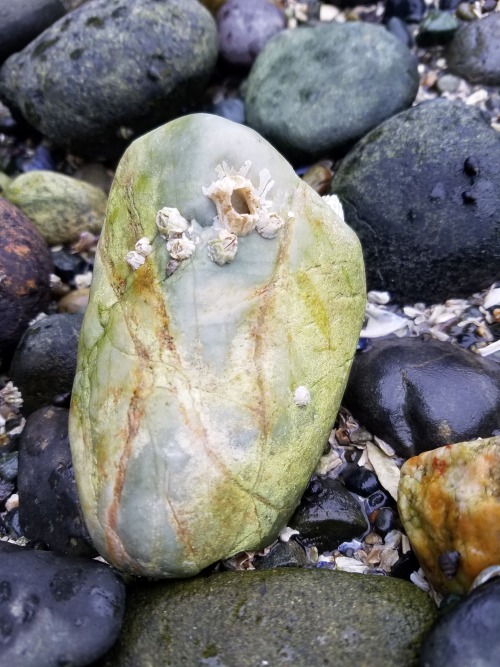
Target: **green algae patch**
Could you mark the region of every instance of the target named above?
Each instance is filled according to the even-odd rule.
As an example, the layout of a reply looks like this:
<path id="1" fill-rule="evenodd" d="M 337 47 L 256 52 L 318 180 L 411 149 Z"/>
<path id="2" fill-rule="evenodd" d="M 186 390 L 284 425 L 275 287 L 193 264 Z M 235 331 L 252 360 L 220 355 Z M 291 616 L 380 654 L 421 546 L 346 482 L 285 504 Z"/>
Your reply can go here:
<path id="1" fill-rule="evenodd" d="M 293 512 L 323 450 L 342 397 L 364 313 L 365 287 L 361 250 L 356 236 L 323 200 L 297 176 L 281 155 L 254 131 L 213 115 L 184 116 L 134 141 L 121 160 L 110 195 L 106 220 L 98 247 L 91 294 L 82 329 L 70 417 L 70 434 L 76 478 L 87 525 L 97 548 L 106 559 L 123 570 L 156 577 L 190 576 L 217 560 L 244 550 L 258 549 L 274 540 Z M 222 240 L 223 254 L 214 251 L 213 242 Z"/>

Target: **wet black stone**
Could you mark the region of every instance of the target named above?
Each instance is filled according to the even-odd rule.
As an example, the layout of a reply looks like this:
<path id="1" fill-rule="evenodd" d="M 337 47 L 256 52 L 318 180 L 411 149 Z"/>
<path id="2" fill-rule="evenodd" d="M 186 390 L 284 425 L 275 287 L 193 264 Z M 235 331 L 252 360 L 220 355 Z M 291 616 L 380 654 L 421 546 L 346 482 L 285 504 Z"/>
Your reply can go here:
<path id="1" fill-rule="evenodd" d="M 343 160 L 332 181 L 331 192 L 338 195 L 344 207 L 346 221 L 357 233 L 362 244 L 367 276 L 368 289 L 387 290 L 399 303 L 439 303 L 453 297 L 467 297 L 500 279 L 500 178 L 500 134 L 492 129 L 481 111 L 456 102 L 440 99 L 418 105 L 387 120 L 363 138 Z M 478 156 L 480 161 L 480 171 L 472 176 L 463 169 L 467 158 Z"/>
<path id="2" fill-rule="evenodd" d="M 373 472 L 354 463 L 347 463 L 342 470 L 341 477 L 348 490 L 363 497 L 367 497 L 376 491 L 380 489 L 380 485 L 376 476 Z"/>
<path id="3" fill-rule="evenodd" d="M 10 378 L 20 390 L 24 399 L 23 412 L 27 416 L 42 406 L 51 404 L 56 396 L 71 391 L 76 367 L 78 340 L 83 314 L 55 314 L 47 317 L 33 324 L 25 333 L 14 354 L 10 371 Z"/>
<path id="4" fill-rule="evenodd" d="M 0 63 L 4 61 L 7 57 L 23 48 L 46 28 L 66 13 L 60 0 L 16 0 L 12 2 L 7 1 L 1 2 L 0 41 Z"/>
<path id="5" fill-rule="evenodd" d="M 401 528 L 401 526 L 398 514 L 391 507 L 382 507 L 377 511 L 375 519 L 373 522 L 373 526 L 375 530 L 381 537 L 385 537 L 392 530 Z"/>
<path id="6" fill-rule="evenodd" d="M 426 5 L 424 0 L 387 0 L 385 7 L 385 11 L 383 20 L 386 24 L 391 17 L 396 17 L 403 20 L 408 23 L 418 23 L 423 19 L 426 9 Z"/>
<path id="7" fill-rule="evenodd" d="M 108 566 L 91 560 L 65 557 L 51 552 L 33 551 L 0 541 L 0 663 L 14 667 L 66 666 L 79 667 L 95 661 L 111 647 L 119 633 L 125 602 L 125 591 L 123 583 Z"/>
<path id="8" fill-rule="evenodd" d="M 307 561 L 306 555 L 304 550 L 293 538 L 286 542 L 278 541 L 271 549 L 267 555 L 261 557 L 257 556 L 254 560 L 254 565 L 256 569 L 271 569 L 287 567 L 302 567 L 306 565 Z"/>
<path id="9" fill-rule="evenodd" d="M 317 478 L 311 482 L 304 495 L 300 504 L 289 522 L 289 526 L 300 532 L 296 538 L 300 543 L 309 546 L 316 546 L 319 552 L 334 550 L 343 542 L 361 537 L 368 529 L 368 523 L 360 505 L 340 481 L 325 477 Z"/>
<path id="10" fill-rule="evenodd" d="M 18 489 L 20 506 L 20 522 L 23 534 L 31 540 L 44 542 L 50 549 L 66 554 L 75 555 L 96 555 L 92 546 L 82 518 L 74 477 L 68 433 L 68 411 L 61 408 L 46 407 L 37 411 L 28 419 L 20 439 L 19 454 Z"/>
<path id="11" fill-rule="evenodd" d="M 454 667 L 469 667 L 476 665 L 483 667 L 498 667 L 500 655 L 500 579 L 496 578 L 484 584 L 450 607 L 448 611 L 438 617 L 433 627 L 423 641 L 420 662 L 420 667 L 441 667 L 446 664 Z"/>
<path id="12" fill-rule="evenodd" d="M 479 437 L 489 437 L 500 425 L 500 365 L 448 343 L 414 338 L 375 341 L 370 351 L 356 354 L 343 402 L 366 428 L 390 444 L 404 458 L 451 443 L 465 441 Z"/>

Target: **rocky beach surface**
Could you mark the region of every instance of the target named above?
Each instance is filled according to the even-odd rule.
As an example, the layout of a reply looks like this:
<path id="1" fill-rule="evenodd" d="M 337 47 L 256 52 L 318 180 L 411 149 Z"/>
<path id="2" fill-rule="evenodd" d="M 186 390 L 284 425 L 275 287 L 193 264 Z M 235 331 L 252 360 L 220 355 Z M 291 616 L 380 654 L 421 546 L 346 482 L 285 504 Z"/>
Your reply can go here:
<path id="1" fill-rule="evenodd" d="M 0 662 L 16 667 L 309 666 L 434 667 L 500 664 L 500 29 L 500 4 L 494 0 L 388 0 L 376 4 L 285 0 L 0 0 L 0 263 Z M 235 316 L 250 321 L 235 364 L 249 355 L 248 373 L 220 371 L 234 331 Z M 183 444 L 168 460 L 150 455 L 141 428 L 146 421 L 149 434 Z M 180 424 L 173 435 L 171 404 L 156 406 L 155 384 L 179 397 Z M 211 420 L 202 413 L 196 393 L 211 396 Z M 202 429 L 212 448 L 200 454 L 194 443 Z M 264 448 L 252 449 L 253 432 L 269 434 Z M 228 433 L 237 432 L 238 448 L 223 452 Z M 166 314 L 157 306 L 167 284 Z M 212 489 L 224 475 L 232 482 Z M 233 226 L 223 227 L 228 208 Z"/>

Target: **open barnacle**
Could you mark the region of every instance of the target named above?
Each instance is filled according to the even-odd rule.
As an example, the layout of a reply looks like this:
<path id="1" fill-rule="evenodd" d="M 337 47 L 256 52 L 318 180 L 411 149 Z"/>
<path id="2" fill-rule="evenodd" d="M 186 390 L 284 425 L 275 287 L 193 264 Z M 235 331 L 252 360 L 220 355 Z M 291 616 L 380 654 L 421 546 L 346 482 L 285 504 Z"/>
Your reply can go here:
<path id="1" fill-rule="evenodd" d="M 179 237 L 189 229 L 189 222 L 182 216 L 177 208 L 171 207 L 164 207 L 158 211 L 156 217 L 156 225 L 162 237 L 168 240 Z"/>
<path id="2" fill-rule="evenodd" d="M 218 233 L 217 237 L 208 242 L 208 254 L 210 259 L 220 266 L 233 261 L 236 255 L 238 246 L 238 239 L 236 235 L 222 228 Z"/>
<path id="3" fill-rule="evenodd" d="M 256 225 L 256 230 L 263 238 L 270 239 L 275 238 L 279 230 L 284 224 L 284 220 L 277 214 L 264 209 L 260 215 Z"/>

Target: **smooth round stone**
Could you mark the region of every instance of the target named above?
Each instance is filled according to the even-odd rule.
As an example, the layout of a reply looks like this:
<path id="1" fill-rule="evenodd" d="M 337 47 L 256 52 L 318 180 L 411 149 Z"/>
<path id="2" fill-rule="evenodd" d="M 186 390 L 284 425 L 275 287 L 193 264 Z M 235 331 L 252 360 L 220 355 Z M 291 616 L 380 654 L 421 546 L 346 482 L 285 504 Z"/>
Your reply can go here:
<path id="1" fill-rule="evenodd" d="M 367 497 L 376 491 L 380 490 L 380 486 L 377 477 L 373 472 L 354 463 L 347 463 L 343 469 L 342 468 L 341 476 L 347 489 L 363 497 Z"/>
<path id="2" fill-rule="evenodd" d="M 253 667 L 267 664 L 271 667 L 288 664 L 298 667 L 325 665 L 344 667 L 368 664 L 372 667 L 398 667 L 416 664 L 421 638 L 436 616 L 435 604 L 412 584 L 391 578 L 313 569 L 282 568 L 277 570 L 222 573 L 181 582 L 149 584 L 142 582 L 128 590 L 127 608 L 122 632 L 118 643 L 102 663 L 103 667 L 121 667 L 177 665 L 199 665 Z"/>
<path id="3" fill-rule="evenodd" d="M 244 101 L 239 98 L 228 98 L 212 105 L 210 112 L 237 123 L 244 123 L 245 119 L 245 108 Z"/>
<path id="4" fill-rule="evenodd" d="M 55 23 L 24 49 L 7 60 L 0 71 L 0 94 L 9 107 L 24 116 L 27 121 L 56 144 L 85 155 L 101 158 L 119 155 L 132 138 L 183 112 L 187 106 L 196 102 L 213 70 L 217 56 L 217 36 L 215 22 L 208 10 L 195 0 L 170 0 L 164 3 L 153 0 L 91 0 Z"/>
<path id="5" fill-rule="evenodd" d="M 4 354 L 18 342 L 31 319 L 46 308 L 50 301 L 50 274 L 52 270 L 51 256 L 46 244 L 38 231 L 26 216 L 17 208 L 6 200 L 0 198 L 0 344 L 0 355 L 5 360 Z"/>
<path id="6" fill-rule="evenodd" d="M 24 535 L 31 540 L 43 542 L 52 550 L 69 555 L 96 555 L 81 516 L 80 506 L 74 477 L 68 433 L 68 410 L 62 408 L 48 407 L 37 411 L 28 419 L 20 439 L 19 452 L 18 488 L 20 525 Z"/>
<path id="7" fill-rule="evenodd" d="M 276 36 L 259 55 L 250 73 L 246 94 L 247 123 L 262 134 L 281 151 L 292 158 L 307 161 L 326 155 L 343 151 L 372 128 L 412 103 L 418 88 L 418 76 L 416 60 L 404 44 L 382 27 L 359 22 L 342 24 L 334 23 L 286 31 Z"/>
<path id="8" fill-rule="evenodd" d="M 125 589 L 122 581 L 106 564 L 83 558 L 70 558 L 50 552 L 26 549 L 0 540 L 0 660 L 2 664 L 17 667 L 63 666 L 82 667 L 98 659 L 114 644 L 119 632 L 125 604 Z"/>
<path id="9" fill-rule="evenodd" d="M 4 61 L 7 57 L 23 48 L 33 39 L 65 13 L 64 5 L 59 0 L 16 0 L 12 2 L 7 1 L 1 3 L 0 39 L 0 62 Z"/>
<path id="10" fill-rule="evenodd" d="M 89 303 L 90 289 L 88 288 L 83 288 L 78 290 L 73 290 L 59 300 L 58 305 L 58 311 L 61 313 L 69 313 L 73 314 L 78 313 L 84 313 Z"/>
<path id="11" fill-rule="evenodd" d="M 419 23 L 423 18 L 426 11 L 426 5 L 425 0 L 388 0 L 385 4 L 384 22 L 387 23 L 390 18 L 396 17 L 408 23 Z"/>
<path id="12" fill-rule="evenodd" d="M 447 54 L 447 63 L 451 72 L 460 76 L 473 83 L 495 86 L 500 86 L 500 13 L 495 12 L 478 21 L 474 21 L 464 26 L 458 31 L 450 45 Z"/>
<path id="13" fill-rule="evenodd" d="M 404 458 L 451 443 L 478 437 L 489 437 L 500 424 L 500 365 L 448 343 L 433 340 L 425 341 L 417 338 L 405 338 L 375 341 L 370 351 L 356 354 L 343 402 L 351 410 L 355 417 L 375 434 L 390 444 Z"/>
<path id="14" fill-rule="evenodd" d="M 500 254 L 500 170 L 500 134 L 491 128 L 481 111 L 461 104 L 439 99 L 412 108 L 387 121 L 363 138 L 344 159 L 333 180 L 331 192 L 340 196 L 347 222 L 357 233 L 362 243 L 369 290 L 389 290 L 396 301 L 438 303 L 452 297 L 464 297 L 489 286 L 499 278 Z M 479 165 L 473 174 L 467 166 L 472 159 Z"/>
<path id="15" fill-rule="evenodd" d="M 286 27 L 286 18 L 284 12 L 266 0 L 229 0 L 217 13 L 216 19 L 219 38 L 219 47 L 220 53 L 225 60 L 232 64 L 250 66 L 269 40 L 275 35 Z"/>
<path id="16" fill-rule="evenodd" d="M 300 504 L 288 523 L 291 528 L 299 531 L 298 539 L 308 546 L 316 546 L 319 552 L 334 550 L 343 542 L 358 538 L 368 531 L 368 523 L 360 505 L 340 481 L 325 477 L 318 477 L 311 482 L 303 496 Z"/>
<path id="17" fill-rule="evenodd" d="M 81 314 L 57 314 L 46 317 L 35 323 L 26 331 L 14 354 L 10 371 L 10 378 L 20 390 L 24 399 L 23 412 L 26 416 L 43 406 L 51 404 L 57 395 L 71 392 L 76 368 L 78 340 L 83 317 Z"/>
<path id="18" fill-rule="evenodd" d="M 496 578 L 481 586 L 452 606 L 443 614 L 439 616 L 434 625 L 423 641 L 420 662 L 421 667 L 441 667 L 446 664 L 454 667 L 470 667 L 474 665 L 481 667 L 496 667 L 499 661 L 500 651 L 500 579 Z"/>
<path id="19" fill-rule="evenodd" d="M 436 86 L 440 93 L 448 92 L 453 93 L 457 91 L 459 87 L 462 80 L 460 77 L 455 76 L 451 74 L 443 74 L 437 81 Z"/>
<path id="20" fill-rule="evenodd" d="M 431 10 L 421 24 L 419 31 L 416 38 L 417 45 L 420 47 L 428 47 L 446 44 L 452 40 L 457 30 L 460 26 L 460 22 L 453 12 L 447 11 Z"/>
<path id="21" fill-rule="evenodd" d="M 23 174 L 12 180 L 5 192 L 5 197 L 21 209 L 33 222 L 49 245 L 68 244 L 78 240 L 80 233 L 86 231 L 98 234 L 104 221 L 107 199 L 102 190 L 85 182 L 53 171 L 38 170 Z"/>

